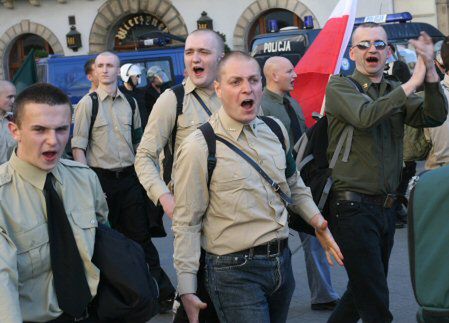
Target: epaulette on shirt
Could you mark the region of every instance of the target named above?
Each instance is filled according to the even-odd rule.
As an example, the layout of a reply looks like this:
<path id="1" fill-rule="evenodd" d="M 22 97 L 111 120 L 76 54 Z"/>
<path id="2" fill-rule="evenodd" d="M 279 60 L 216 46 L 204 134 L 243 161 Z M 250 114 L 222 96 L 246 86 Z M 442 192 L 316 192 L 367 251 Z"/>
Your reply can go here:
<path id="1" fill-rule="evenodd" d="M 82 163 L 75 161 L 67 159 L 62 159 L 61 157 L 60 162 L 66 166 L 73 167 L 89 168 L 88 166 Z"/>

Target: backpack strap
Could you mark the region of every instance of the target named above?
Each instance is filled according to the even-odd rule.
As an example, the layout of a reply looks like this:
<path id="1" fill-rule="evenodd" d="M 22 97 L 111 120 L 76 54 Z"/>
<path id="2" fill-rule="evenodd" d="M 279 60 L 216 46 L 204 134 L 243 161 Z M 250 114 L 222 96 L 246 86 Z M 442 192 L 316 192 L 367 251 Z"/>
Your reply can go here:
<path id="1" fill-rule="evenodd" d="M 277 137 L 282 146 L 283 150 L 286 151 L 285 140 L 282 130 L 280 126 L 274 119 L 267 116 L 258 116 L 258 118 L 262 120 L 270 129 Z"/>
<path id="2" fill-rule="evenodd" d="M 174 126 L 172 130 L 171 137 L 171 150 L 169 149 L 170 145 L 166 144 L 164 148 L 164 161 L 166 160 L 168 162 L 164 162 L 163 178 L 166 183 L 170 182 L 174 158 L 174 152 L 176 140 L 177 129 L 177 125 L 178 117 L 182 114 L 184 97 L 185 91 L 182 83 L 171 87 L 171 89 L 174 93 L 176 97 L 177 102 L 176 109 L 176 114 Z"/>
<path id="3" fill-rule="evenodd" d="M 98 105 L 99 107 L 98 99 L 98 94 L 95 92 L 91 92 L 89 95 L 91 99 L 92 103 L 91 120 L 89 128 L 88 138 L 88 145 L 92 136 L 93 125 L 94 125 L 98 112 Z"/>
<path id="4" fill-rule="evenodd" d="M 212 113 L 210 110 L 198 94 L 194 89 L 192 92 L 193 95 L 197 100 L 203 108 L 208 115 L 209 117 L 213 114 Z"/>
<path id="5" fill-rule="evenodd" d="M 200 126 L 199 129 L 202 133 L 206 141 L 208 149 L 207 170 L 208 168 L 208 180 L 207 185 L 209 189 L 210 185 L 210 184 L 213 172 L 215 168 L 217 160 L 216 157 L 216 142 L 215 133 L 210 123 L 206 121 L 206 123 Z"/>

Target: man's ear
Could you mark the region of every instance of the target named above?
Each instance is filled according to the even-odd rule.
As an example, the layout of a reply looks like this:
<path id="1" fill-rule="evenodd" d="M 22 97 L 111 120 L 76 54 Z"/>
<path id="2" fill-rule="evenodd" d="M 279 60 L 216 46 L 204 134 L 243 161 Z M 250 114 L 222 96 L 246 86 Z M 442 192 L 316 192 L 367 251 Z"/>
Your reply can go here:
<path id="1" fill-rule="evenodd" d="M 8 128 L 14 140 L 17 140 L 15 141 L 20 142 L 21 135 L 20 134 L 20 130 L 17 124 L 11 121 L 8 124 Z"/>
<path id="2" fill-rule="evenodd" d="M 221 99 L 221 89 L 220 84 L 216 79 L 214 82 L 215 93 L 216 91 L 217 96 Z"/>

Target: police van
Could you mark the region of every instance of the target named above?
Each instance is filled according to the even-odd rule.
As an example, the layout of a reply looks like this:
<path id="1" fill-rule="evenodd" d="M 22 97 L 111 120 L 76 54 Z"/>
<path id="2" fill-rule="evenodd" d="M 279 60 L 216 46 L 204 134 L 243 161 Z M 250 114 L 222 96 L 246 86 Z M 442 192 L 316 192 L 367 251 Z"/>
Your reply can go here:
<path id="1" fill-rule="evenodd" d="M 97 57 L 94 55 L 64 56 L 60 55 L 52 55 L 48 57 L 41 59 L 37 62 L 37 67 L 38 81 L 50 83 L 60 88 L 69 96 L 71 103 L 75 105 L 89 90 L 91 85 L 84 72 L 84 65 L 89 59 Z M 182 82 L 184 71 L 184 61 L 183 59 L 184 45 L 173 45 L 175 46 L 160 47 L 152 49 L 117 53 L 121 64 L 130 63 L 137 64 L 141 69 L 143 76 L 146 76 L 146 71 L 151 67 L 156 66 L 160 67 L 167 77 L 168 85 L 174 85 Z M 147 87 L 146 77 L 142 77 L 139 87 Z"/>
<path id="2" fill-rule="evenodd" d="M 251 54 L 259 63 L 262 68 L 267 59 L 272 56 L 282 56 L 288 58 L 292 63 L 295 66 L 316 38 L 321 29 L 313 29 L 313 24 L 310 24 L 311 19 L 305 19 L 305 29 L 298 29 L 295 27 L 289 27 L 283 28 L 279 31 L 256 36 L 251 44 Z M 435 44 L 442 43 L 445 37 L 441 32 L 430 24 L 417 22 L 411 22 L 412 18 L 411 14 L 407 12 L 402 13 L 356 18 L 354 25 L 355 27 L 365 22 L 376 22 L 382 24 L 388 36 L 388 41 L 395 47 L 396 51 L 395 58 L 406 62 L 412 71 L 416 62 L 416 54 L 413 49 L 408 43 L 408 39 L 415 39 L 419 37 L 421 31 L 424 31 L 431 36 Z M 352 44 L 348 44 L 342 61 L 340 73 L 344 75 L 351 75 L 355 67 L 354 62 L 349 59 L 349 50 Z"/>

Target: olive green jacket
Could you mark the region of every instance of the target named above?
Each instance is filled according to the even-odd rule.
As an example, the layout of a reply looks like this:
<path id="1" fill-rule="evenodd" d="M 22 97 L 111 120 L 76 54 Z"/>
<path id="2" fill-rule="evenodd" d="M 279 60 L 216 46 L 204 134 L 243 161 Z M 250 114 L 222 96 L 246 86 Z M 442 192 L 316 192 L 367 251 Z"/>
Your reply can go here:
<path id="1" fill-rule="evenodd" d="M 342 76 L 332 76 L 327 87 L 325 109 L 328 119 L 328 135 L 329 139 L 328 158 L 331 158 L 341 134 L 346 125 L 350 123 L 354 128 L 351 150 L 348 161 L 344 163 L 340 157 L 333 170 L 334 190 L 346 190 L 369 194 L 386 194 L 395 192 L 399 184 L 402 165 L 404 123 L 416 127 L 433 127 L 441 125 L 445 121 L 447 114 L 447 103 L 440 83 L 425 83 L 425 99 L 414 94 L 407 97 L 399 83 L 391 80 L 382 79 L 377 89 L 370 79 L 356 70 L 352 76 L 361 86 L 365 93 L 360 93 L 348 79 Z"/>

